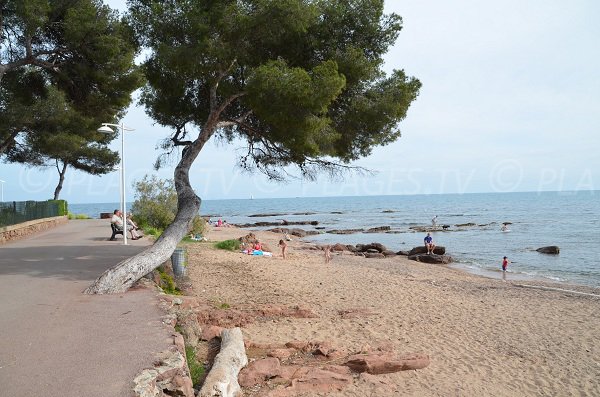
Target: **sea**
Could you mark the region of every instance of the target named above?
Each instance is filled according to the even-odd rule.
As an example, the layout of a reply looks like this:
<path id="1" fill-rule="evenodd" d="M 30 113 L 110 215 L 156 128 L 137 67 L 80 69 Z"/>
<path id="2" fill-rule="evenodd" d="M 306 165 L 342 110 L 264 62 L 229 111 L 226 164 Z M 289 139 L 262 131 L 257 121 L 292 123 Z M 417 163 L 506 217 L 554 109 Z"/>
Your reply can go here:
<path id="1" fill-rule="evenodd" d="M 414 229 L 432 226 L 432 217 L 437 216 L 437 230 L 432 233 L 436 245 L 444 246 L 454 260 L 453 267 L 486 277 L 502 278 L 501 265 L 504 255 L 511 261 L 506 277 L 521 280 L 537 280 L 589 286 L 600 290 L 600 191 L 537 192 L 380 196 L 308 197 L 257 199 L 202 200 L 200 214 L 215 221 L 219 218 L 233 224 L 244 224 L 260 222 L 303 221 L 317 221 L 318 225 L 289 226 L 310 230 L 318 230 L 320 234 L 307 237 L 303 240 L 322 244 L 326 243 L 361 244 L 377 242 L 392 250 L 408 250 L 423 243 L 425 233 Z M 119 203 L 97 203 L 93 204 L 69 204 L 69 212 L 97 218 L 101 212 L 112 212 Z M 366 229 L 389 225 L 390 231 L 377 233 L 329 234 L 331 230 Z M 537 252 L 537 248 L 554 245 L 560 247 L 560 255 L 550 255 Z M 508 231 L 501 231 L 502 223 L 508 223 Z M 272 227 L 253 227 L 259 231 Z"/>

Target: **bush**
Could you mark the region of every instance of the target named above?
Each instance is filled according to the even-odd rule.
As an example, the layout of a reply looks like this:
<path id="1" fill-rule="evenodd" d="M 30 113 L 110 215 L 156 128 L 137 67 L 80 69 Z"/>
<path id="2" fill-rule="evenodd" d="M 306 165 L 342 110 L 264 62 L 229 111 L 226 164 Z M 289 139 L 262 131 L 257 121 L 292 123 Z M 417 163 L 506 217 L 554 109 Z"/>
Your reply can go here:
<path id="1" fill-rule="evenodd" d="M 198 234 L 204 236 L 204 235 L 206 228 L 206 220 L 197 214 L 192 221 L 192 225 L 189 231 L 189 233 L 191 233 L 195 235 Z"/>
<path id="2" fill-rule="evenodd" d="M 84 219 L 91 219 L 88 215 L 84 214 L 74 214 L 70 212 L 68 212 L 68 219 L 71 220 L 75 219 L 79 220 Z"/>
<path id="3" fill-rule="evenodd" d="M 221 249 L 233 251 L 235 251 L 239 250 L 241 246 L 241 242 L 238 240 L 227 240 L 216 243 L 215 246 L 216 248 Z"/>
<path id="4" fill-rule="evenodd" d="M 174 221 L 177 210 L 177 194 L 172 180 L 163 180 L 153 175 L 150 177 L 147 175 L 140 181 L 135 182 L 133 186 L 135 191 L 135 200 L 132 206 L 132 213 L 137 224 L 143 228 L 151 227 L 159 230 L 163 230 Z"/>

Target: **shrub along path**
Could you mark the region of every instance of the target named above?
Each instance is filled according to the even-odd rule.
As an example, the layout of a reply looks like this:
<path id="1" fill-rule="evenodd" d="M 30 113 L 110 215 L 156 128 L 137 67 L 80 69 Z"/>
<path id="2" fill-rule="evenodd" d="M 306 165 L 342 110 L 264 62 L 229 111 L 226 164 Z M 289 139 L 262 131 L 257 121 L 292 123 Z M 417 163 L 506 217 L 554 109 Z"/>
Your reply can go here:
<path id="1" fill-rule="evenodd" d="M 109 242 L 110 233 L 109 220 L 72 220 L 67 224 L 10 244 L 0 246 L 0 360 L 0 395 L 15 396 L 79 397 L 132 396 L 133 378 L 143 369 L 151 367 L 156 353 L 165 350 L 169 345 L 170 332 L 162 323 L 154 292 L 144 289 L 133 290 L 123 294 L 107 296 L 90 296 L 80 293 L 101 273 L 121 260 L 138 252 L 150 242 L 146 238 L 131 242 L 125 247 L 120 240 Z"/>

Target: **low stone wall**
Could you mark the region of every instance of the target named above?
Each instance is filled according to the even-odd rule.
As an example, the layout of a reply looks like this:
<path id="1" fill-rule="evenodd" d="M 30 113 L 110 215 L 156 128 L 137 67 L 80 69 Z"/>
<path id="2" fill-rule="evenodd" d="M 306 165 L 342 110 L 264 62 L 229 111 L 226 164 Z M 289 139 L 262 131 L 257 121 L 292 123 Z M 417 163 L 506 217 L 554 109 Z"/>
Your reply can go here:
<path id="1" fill-rule="evenodd" d="M 6 243 L 35 234 L 68 222 L 68 216 L 56 216 L 58 217 L 47 218 L 30 221 L 10 226 L 0 227 L 0 245 Z"/>

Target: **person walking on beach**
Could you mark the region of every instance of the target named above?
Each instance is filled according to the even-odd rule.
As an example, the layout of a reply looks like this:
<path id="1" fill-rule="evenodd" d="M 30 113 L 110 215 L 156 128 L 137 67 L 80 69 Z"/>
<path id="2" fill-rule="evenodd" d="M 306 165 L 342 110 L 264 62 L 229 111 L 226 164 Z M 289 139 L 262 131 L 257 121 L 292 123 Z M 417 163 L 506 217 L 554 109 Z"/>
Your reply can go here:
<path id="1" fill-rule="evenodd" d="M 433 228 L 437 227 L 437 220 L 438 216 L 436 214 L 432 219 L 431 221 L 432 225 Z"/>
<path id="2" fill-rule="evenodd" d="M 283 239 L 279 241 L 279 245 L 281 249 L 281 254 L 283 259 L 286 259 L 286 255 L 287 245 L 286 243 Z"/>
<path id="3" fill-rule="evenodd" d="M 332 246 L 328 245 L 324 248 L 326 264 L 329 264 L 331 260 L 331 247 Z"/>
<path id="4" fill-rule="evenodd" d="M 435 244 L 433 243 L 433 239 L 430 234 L 429 231 L 424 239 L 424 244 L 427 250 L 427 254 L 432 254 L 435 248 Z"/>
<path id="5" fill-rule="evenodd" d="M 506 256 L 503 257 L 502 266 L 502 271 L 505 272 L 506 272 L 508 264 L 509 264 L 509 261 Z"/>

